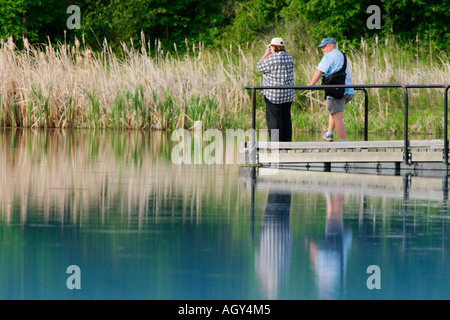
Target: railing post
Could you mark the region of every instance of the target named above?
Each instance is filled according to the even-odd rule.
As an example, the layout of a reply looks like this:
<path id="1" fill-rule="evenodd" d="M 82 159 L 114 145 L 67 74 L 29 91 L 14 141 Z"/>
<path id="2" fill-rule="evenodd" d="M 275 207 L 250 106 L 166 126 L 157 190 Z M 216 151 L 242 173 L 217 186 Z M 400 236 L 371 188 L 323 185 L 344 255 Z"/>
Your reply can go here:
<path id="1" fill-rule="evenodd" d="M 368 94 L 367 90 L 363 87 L 357 87 L 359 88 L 355 88 L 355 90 L 360 90 L 364 92 L 364 141 L 368 141 Z"/>
<path id="2" fill-rule="evenodd" d="M 361 88 L 361 90 L 363 90 L 365 97 L 364 107 L 365 111 L 364 121 L 364 141 L 368 141 L 368 93 L 366 89 L 365 88 Z"/>
<path id="3" fill-rule="evenodd" d="M 443 161 L 447 166 L 448 164 L 449 157 L 448 150 L 448 91 L 450 87 L 448 84 L 445 88 L 444 95 L 444 142 Z"/>
<path id="4" fill-rule="evenodd" d="M 250 159 L 250 165 L 254 165 L 257 164 L 256 157 L 256 151 L 257 153 L 256 144 L 256 90 L 253 86 L 252 91 L 252 141 L 250 147 L 250 155 L 249 153 Z"/>
<path id="5" fill-rule="evenodd" d="M 404 98 L 405 103 L 404 120 L 404 157 L 403 155 L 404 160 L 404 164 L 410 164 L 411 162 L 411 154 L 409 151 L 408 127 L 408 116 L 409 112 L 408 107 L 408 90 L 406 86 L 402 84 L 402 89 L 403 87 L 405 95 Z"/>

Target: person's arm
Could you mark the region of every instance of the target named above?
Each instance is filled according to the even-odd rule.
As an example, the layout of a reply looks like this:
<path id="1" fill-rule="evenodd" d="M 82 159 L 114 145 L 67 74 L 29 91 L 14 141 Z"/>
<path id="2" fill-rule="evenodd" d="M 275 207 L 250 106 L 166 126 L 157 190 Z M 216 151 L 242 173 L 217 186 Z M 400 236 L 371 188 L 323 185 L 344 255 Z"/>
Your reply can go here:
<path id="1" fill-rule="evenodd" d="M 260 60 L 263 60 L 267 58 L 272 52 L 271 48 L 269 47 L 268 47 L 265 52 L 263 56 L 262 56 Z"/>
<path id="2" fill-rule="evenodd" d="M 309 84 L 307 84 L 311 86 L 314 85 L 318 82 L 322 75 L 323 74 L 327 74 L 328 71 L 330 67 L 330 58 L 329 54 L 325 54 L 323 58 L 321 60 L 318 66 L 317 66 L 312 78 Z"/>
<path id="3" fill-rule="evenodd" d="M 323 73 L 323 72 L 317 69 L 316 69 L 312 78 L 309 84 L 308 85 L 308 86 L 312 86 L 316 84 L 319 80 L 321 77 Z"/>
<path id="4" fill-rule="evenodd" d="M 267 48 L 264 54 L 261 58 L 257 63 L 257 71 L 259 72 L 263 72 L 263 73 L 268 71 L 269 65 L 267 62 L 266 58 L 271 54 L 272 54 L 272 51 L 270 47 L 268 48 Z"/>

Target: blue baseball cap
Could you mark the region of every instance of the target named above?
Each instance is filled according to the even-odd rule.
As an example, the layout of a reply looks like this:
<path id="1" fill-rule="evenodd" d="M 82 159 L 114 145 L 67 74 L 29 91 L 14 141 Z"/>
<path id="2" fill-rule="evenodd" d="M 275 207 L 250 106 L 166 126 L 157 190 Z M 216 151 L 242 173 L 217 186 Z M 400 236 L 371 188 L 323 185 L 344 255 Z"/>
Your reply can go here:
<path id="1" fill-rule="evenodd" d="M 332 38 L 326 38 L 322 39 L 322 40 L 319 46 L 318 47 L 318 48 L 322 48 L 324 46 L 329 43 L 334 44 L 336 44 L 336 41 Z"/>

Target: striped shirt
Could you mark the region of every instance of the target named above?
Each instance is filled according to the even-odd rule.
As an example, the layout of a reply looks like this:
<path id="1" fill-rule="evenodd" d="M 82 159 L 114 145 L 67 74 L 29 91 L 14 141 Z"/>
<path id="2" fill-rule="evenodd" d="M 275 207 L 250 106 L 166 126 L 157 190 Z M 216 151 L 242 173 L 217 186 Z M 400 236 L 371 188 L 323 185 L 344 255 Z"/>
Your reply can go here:
<path id="1" fill-rule="evenodd" d="M 294 64 L 292 56 L 284 51 L 281 51 L 271 54 L 265 59 L 257 62 L 257 71 L 263 73 L 263 86 L 294 86 L 293 71 Z M 294 89 L 266 89 L 262 90 L 261 94 L 265 95 L 268 100 L 274 104 L 280 104 L 293 101 L 294 97 Z"/>

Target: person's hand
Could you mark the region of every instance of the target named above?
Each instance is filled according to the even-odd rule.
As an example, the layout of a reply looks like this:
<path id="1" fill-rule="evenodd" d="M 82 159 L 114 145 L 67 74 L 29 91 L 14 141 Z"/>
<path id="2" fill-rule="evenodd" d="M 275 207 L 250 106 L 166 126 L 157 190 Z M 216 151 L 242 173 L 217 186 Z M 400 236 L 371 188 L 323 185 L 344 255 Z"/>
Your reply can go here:
<path id="1" fill-rule="evenodd" d="M 265 52 L 263 56 L 262 56 L 260 60 L 263 60 L 267 58 L 272 52 L 270 45 L 269 47 L 267 47 Z"/>

